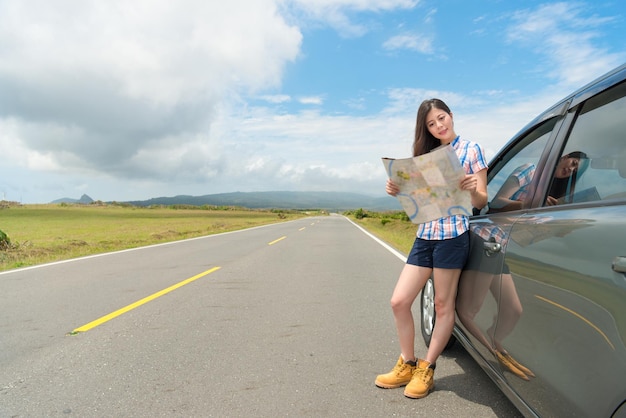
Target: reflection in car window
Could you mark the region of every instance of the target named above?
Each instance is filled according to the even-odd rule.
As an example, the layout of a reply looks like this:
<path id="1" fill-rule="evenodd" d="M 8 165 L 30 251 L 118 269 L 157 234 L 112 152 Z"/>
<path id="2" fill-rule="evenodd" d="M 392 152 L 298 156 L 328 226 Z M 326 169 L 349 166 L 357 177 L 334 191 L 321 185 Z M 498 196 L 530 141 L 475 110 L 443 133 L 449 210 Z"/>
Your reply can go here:
<path id="1" fill-rule="evenodd" d="M 492 168 L 488 185 L 489 212 L 498 212 L 522 209 L 531 199 L 533 190 L 535 169 L 557 120 L 553 118 L 535 129 L 528 134 Z"/>
<path id="2" fill-rule="evenodd" d="M 589 165 L 589 157 L 585 152 L 579 151 L 573 151 L 560 156 L 553 173 L 547 196 L 543 204 L 549 206 L 561 205 L 567 203 L 572 203 L 575 201 L 579 201 L 581 193 L 588 193 L 575 188 L 577 184 L 583 176 Z M 596 199 L 586 199 L 589 200 L 598 200 Z"/>
<path id="3" fill-rule="evenodd" d="M 581 165 L 576 172 L 575 181 L 575 190 L 571 191 L 571 197 L 568 203 L 577 203 L 590 201 L 626 198 L 626 124 L 626 83 L 622 83 L 598 95 L 584 103 L 571 131 L 563 154 L 567 155 L 573 151 L 582 151 L 589 157 L 588 166 Z"/>

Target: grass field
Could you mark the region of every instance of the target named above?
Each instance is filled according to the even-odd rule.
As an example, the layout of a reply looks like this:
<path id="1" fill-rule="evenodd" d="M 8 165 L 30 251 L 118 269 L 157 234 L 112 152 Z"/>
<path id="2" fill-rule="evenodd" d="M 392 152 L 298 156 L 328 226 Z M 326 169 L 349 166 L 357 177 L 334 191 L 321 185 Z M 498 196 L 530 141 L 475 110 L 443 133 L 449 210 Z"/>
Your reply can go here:
<path id="1" fill-rule="evenodd" d="M 10 243 L 0 246 L 0 271 L 94 254 L 231 231 L 267 224 L 291 220 L 319 213 L 291 211 L 248 210 L 242 208 L 170 207 L 142 208 L 112 205 L 49 205 L 4 205 L 0 211 L 0 229 L 10 238 Z"/>
<path id="2" fill-rule="evenodd" d="M 408 254 L 414 242 L 417 226 L 409 221 L 403 220 L 386 213 L 370 213 L 369 216 L 359 219 L 355 219 L 350 216 L 355 222 L 403 254 Z"/>
<path id="3" fill-rule="evenodd" d="M 161 207 L 143 208 L 115 205 L 78 205 L 64 204 L 34 205 L 15 205 L 0 205 L 0 229 L 10 238 L 10 245 L 0 245 L 0 271 L 101 253 L 237 230 L 309 216 L 324 214 L 322 211 L 256 210 L 226 207 Z M 400 213 L 372 213 L 357 211 L 345 213 L 351 219 L 402 253 L 408 253 L 413 242 L 416 226 L 403 219 Z"/>

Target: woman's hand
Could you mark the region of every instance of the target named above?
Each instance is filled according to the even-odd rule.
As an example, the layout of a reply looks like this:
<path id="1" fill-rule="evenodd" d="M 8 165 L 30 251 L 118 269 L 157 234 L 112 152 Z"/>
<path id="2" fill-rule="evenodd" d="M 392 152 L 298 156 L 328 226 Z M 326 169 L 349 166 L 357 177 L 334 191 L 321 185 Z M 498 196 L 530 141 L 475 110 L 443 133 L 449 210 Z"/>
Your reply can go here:
<path id="1" fill-rule="evenodd" d="M 558 200 L 555 198 L 551 196 L 548 196 L 546 200 L 546 205 L 549 206 L 555 206 L 559 204 Z"/>
<path id="2" fill-rule="evenodd" d="M 461 190 L 466 190 L 470 192 L 471 199 L 471 203 L 474 208 L 481 209 L 487 205 L 487 192 L 486 187 L 487 173 L 487 169 L 485 168 L 474 174 L 468 174 L 461 180 L 460 185 Z"/>
<path id="3" fill-rule="evenodd" d="M 386 188 L 386 192 L 390 195 L 395 197 L 399 192 L 400 191 L 398 186 L 390 179 L 387 179 Z"/>
<path id="4" fill-rule="evenodd" d="M 477 189 L 478 184 L 478 180 L 476 176 L 474 175 L 466 175 L 461 181 L 460 185 L 460 189 L 469 191 L 471 193 L 475 193 Z"/>

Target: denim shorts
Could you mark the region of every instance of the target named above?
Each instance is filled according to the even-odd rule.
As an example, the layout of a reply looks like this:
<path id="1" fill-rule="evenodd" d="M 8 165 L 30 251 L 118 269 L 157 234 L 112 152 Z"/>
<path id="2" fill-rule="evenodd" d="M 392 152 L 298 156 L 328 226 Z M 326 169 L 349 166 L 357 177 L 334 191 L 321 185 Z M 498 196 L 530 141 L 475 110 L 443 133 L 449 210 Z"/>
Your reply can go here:
<path id="1" fill-rule="evenodd" d="M 458 237 L 444 240 L 427 240 L 416 238 L 408 257 L 406 263 L 417 266 L 431 268 L 457 269 L 461 269 L 465 266 L 469 253 L 469 248 L 470 240 L 469 233 L 466 232 Z"/>

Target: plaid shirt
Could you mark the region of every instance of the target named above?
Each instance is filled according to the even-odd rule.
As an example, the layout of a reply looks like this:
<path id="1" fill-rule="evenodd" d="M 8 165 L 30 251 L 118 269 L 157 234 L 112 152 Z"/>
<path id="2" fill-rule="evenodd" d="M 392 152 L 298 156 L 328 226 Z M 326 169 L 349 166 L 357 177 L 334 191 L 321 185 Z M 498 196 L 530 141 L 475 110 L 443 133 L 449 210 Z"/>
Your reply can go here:
<path id="1" fill-rule="evenodd" d="M 509 237 L 507 233 L 498 225 L 494 224 L 471 224 L 471 231 L 485 241 L 489 241 L 492 237 L 497 243 L 500 243 L 503 249 L 505 248 L 508 243 Z"/>
<path id="2" fill-rule="evenodd" d="M 508 199 L 519 201 L 525 200 L 525 199 L 528 194 L 528 186 L 532 181 L 536 169 L 535 165 L 531 163 L 527 163 L 517 168 L 511 175 L 511 177 L 515 177 L 518 181 L 520 188 Z"/>
<path id="3" fill-rule="evenodd" d="M 444 217 L 418 225 L 417 238 L 428 240 L 442 240 L 455 238 L 461 235 L 469 229 L 469 224 L 468 217 L 464 215 L 453 215 L 448 217 Z M 487 164 L 482 147 L 476 143 L 470 141 L 462 140 L 457 136 L 451 144 L 457 155 L 466 173 L 473 174 L 478 172 L 483 169 L 487 168 Z"/>

